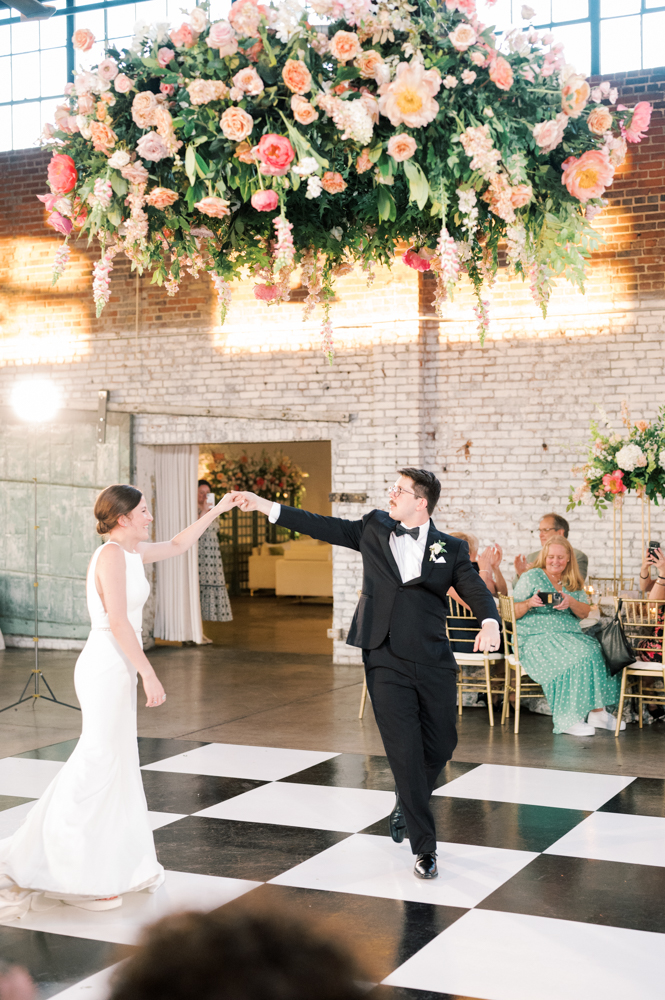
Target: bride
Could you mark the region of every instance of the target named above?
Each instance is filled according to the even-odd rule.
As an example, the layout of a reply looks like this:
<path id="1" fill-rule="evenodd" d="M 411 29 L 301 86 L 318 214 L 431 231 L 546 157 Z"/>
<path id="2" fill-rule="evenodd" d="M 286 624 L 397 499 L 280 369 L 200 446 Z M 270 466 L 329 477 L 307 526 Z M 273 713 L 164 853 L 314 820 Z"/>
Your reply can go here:
<path id="1" fill-rule="evenodd" d="M 109 539 L 93 553 L 87 575 L 87 601 L 92 627 L 85 646 L 76 663 L 74 681 L 82 712 L 82 734 L 75 750 L 13 836 L 0 842 L 0 921 L 20 917 L 31 909 L 44 909 L 62 902 L 89 910 L 110 909 L 121 905 L 123 892 L 155 891 L 165 878 L 156 856 L 139 766 L 136 717 L 137 677 L 140 673 L 149 709 L 162 705 L 167 696 L 141 646 L 142 609 L 150 590 L 142 565 L 178 556 L 189 550 L 217 516 L 234 506 L 228 495 L 202 517 L 167 542 L 147 542 L 152 517 L 141 491 L 129 485 L 113 485 L 100 492 L 94 508 L 98 533 Z"/>

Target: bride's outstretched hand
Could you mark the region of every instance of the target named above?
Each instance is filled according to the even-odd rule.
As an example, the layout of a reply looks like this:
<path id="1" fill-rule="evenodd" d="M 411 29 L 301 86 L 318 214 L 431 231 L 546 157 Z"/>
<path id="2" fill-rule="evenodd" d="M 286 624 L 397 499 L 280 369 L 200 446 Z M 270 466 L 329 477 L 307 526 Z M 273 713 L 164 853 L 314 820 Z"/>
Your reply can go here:
<path id="1" fill-rule="evenodd" d="M 224 495 L 220 501 L 216 505 L 213 509 L 216 515 L 221 515 L 237 505 L 235 499 L 239 494 L 231 492 Z"/>

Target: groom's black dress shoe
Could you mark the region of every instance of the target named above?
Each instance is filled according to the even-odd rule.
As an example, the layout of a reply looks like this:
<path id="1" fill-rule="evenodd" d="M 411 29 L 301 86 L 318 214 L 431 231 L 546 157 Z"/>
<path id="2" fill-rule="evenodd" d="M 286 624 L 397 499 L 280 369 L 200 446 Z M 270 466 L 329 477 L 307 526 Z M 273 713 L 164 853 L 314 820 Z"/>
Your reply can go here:
<path id="1" fill-rule="evenodd" d="M 396 804 L 389 818 L 389 824 L 391 836 L 394 842 L 399 843 L 403 842 L 406 834 L 406 823 L 402 812 L 400 800 L 398 794 L 396 794 Z"/>
<path id="2" fill-rule="evenodd" d="M 414 867 L 414 873 L 418 878 L 425 879 L 430 879 L 438 876 L 438 872 L 435 853 L 426 852 L 418 855 Z"/>

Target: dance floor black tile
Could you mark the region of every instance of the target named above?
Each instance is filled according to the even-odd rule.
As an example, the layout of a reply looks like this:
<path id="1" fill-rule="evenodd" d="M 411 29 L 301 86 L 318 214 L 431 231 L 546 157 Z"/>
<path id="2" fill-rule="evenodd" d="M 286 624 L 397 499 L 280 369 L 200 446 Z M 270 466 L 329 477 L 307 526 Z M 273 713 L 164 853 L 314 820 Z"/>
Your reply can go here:
<path id="1" fill-rule="evenodd" d="M 385 756 L 355 754 L 345 753 L 282 779 L 287 782 L 320 785 L 390 791 L 394 791 L 395 784 L 391 769 Z M 461 762 L 451 761 L 446 765 L 437 782 L 437 788 L 480 765 Z"/>
<path id="2" fill-rule="evenodd" d="M 141 774 L 149 810 L 161 812 L 171 812 L 185 814 L 191 814 L 260 786 L 266 782 L 256 780 L 220 777 L 214 776 L 143 770 Z"/>
<path id="3" fill-rule="evenodd" d="M 606 812 L 665 817 L 665 780 L 661 779 L 638 777 L 619 793 L 603 805 L 598 811 Z"/>
<path id="4" fill-rule="evenodd" d="M 25 798 L 7 795 L 0 795 L 0 811 L 6 810 L 33 800 L 35 799 L 29 797 Z"/>
<path id="5" fill-rule="evenodd" d="M 665 933 L 665 868 L 642 865 L 549 855 L 541 855 L 481 902 L 477 908 L 526 914 L 661 933 Z"/>
<path id="6" fill-rule="evenodd" d="M 54 996 L 83 979 L 113 964 L 120 957 L 118 946 L 110 943 L 24 929 L 18 925 L 0 926 L 0 958 L 9 964 L 19 964 L 27 969 L 37 984 L 40 999 Z M 130 949 L 124 948 L 122 955 L 128 954 Z"/>
<path id="7" fill-rule="evenodd" d="M 179 754 L 184 753 L 208 745 L 208 741 L 201 742 L 184 740 L 143 737 L 138 737 L 138 742 L 140 765 L 143 766 L 157 762 Z"/>
<path id="8" fill-rule="evenodd" d="M 19 758 L 58 761 L 66 761 L 74 750 L 78 742 L 78 738 L 65 741 L 46 746 L 41 748 L 14 755 Z"/>
<path id="9" fill-rule="evenodd" d="M 367 1000 L 478 1000 L 478 998 L 472 998 L 456 994 L 454 995 L 429 991 L 424 991 L 408 988 L 383 985 L 379 985 L 366 994 Z"/>
<path id="10" fill-rule="evenodd" d="M 433 796 L 430 805 L 436 822 L 437 838 L 440 842 L 447 842 L 526 851 L 544 851 L 588 816 L 588 812 L 567 809 L 473 799 Z M 386 836 L 391 835 L 387 816 L 361 832 Z"/>
<path id="11" fill-rule="evenodd" d="M 325 925 L 336 939 L 348 945 L 361 961 L 363 978 L 371 982 L 383 979 L 468 911 L 462 908 L 336 892 L 272 885 L 264 885 L 226 905 L 225 911 L 252 912 L 269 911 L 314 921 L 317 926 Z"/>
<path id="12" fill-rule="evenodd" d="M 347 838 L 350 834 L 278 825 L 240 822 L 195 816 L 188 816 L 154 832 L 154 839 L 159 859 L 166 869 L 218 876 L 261 881 L 267 881 Z"/>

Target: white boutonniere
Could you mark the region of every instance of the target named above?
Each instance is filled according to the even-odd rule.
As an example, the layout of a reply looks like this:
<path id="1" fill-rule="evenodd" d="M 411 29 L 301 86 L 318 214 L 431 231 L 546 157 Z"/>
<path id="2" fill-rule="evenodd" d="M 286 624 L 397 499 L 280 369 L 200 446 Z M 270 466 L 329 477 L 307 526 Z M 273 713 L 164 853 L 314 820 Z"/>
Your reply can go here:
<path id="1" fill-rule="evenodd" d="M 444 561 L 443 556 L 446 550 L 445 543 L 439 540 L 430 545 L 430 561 Z"/>

